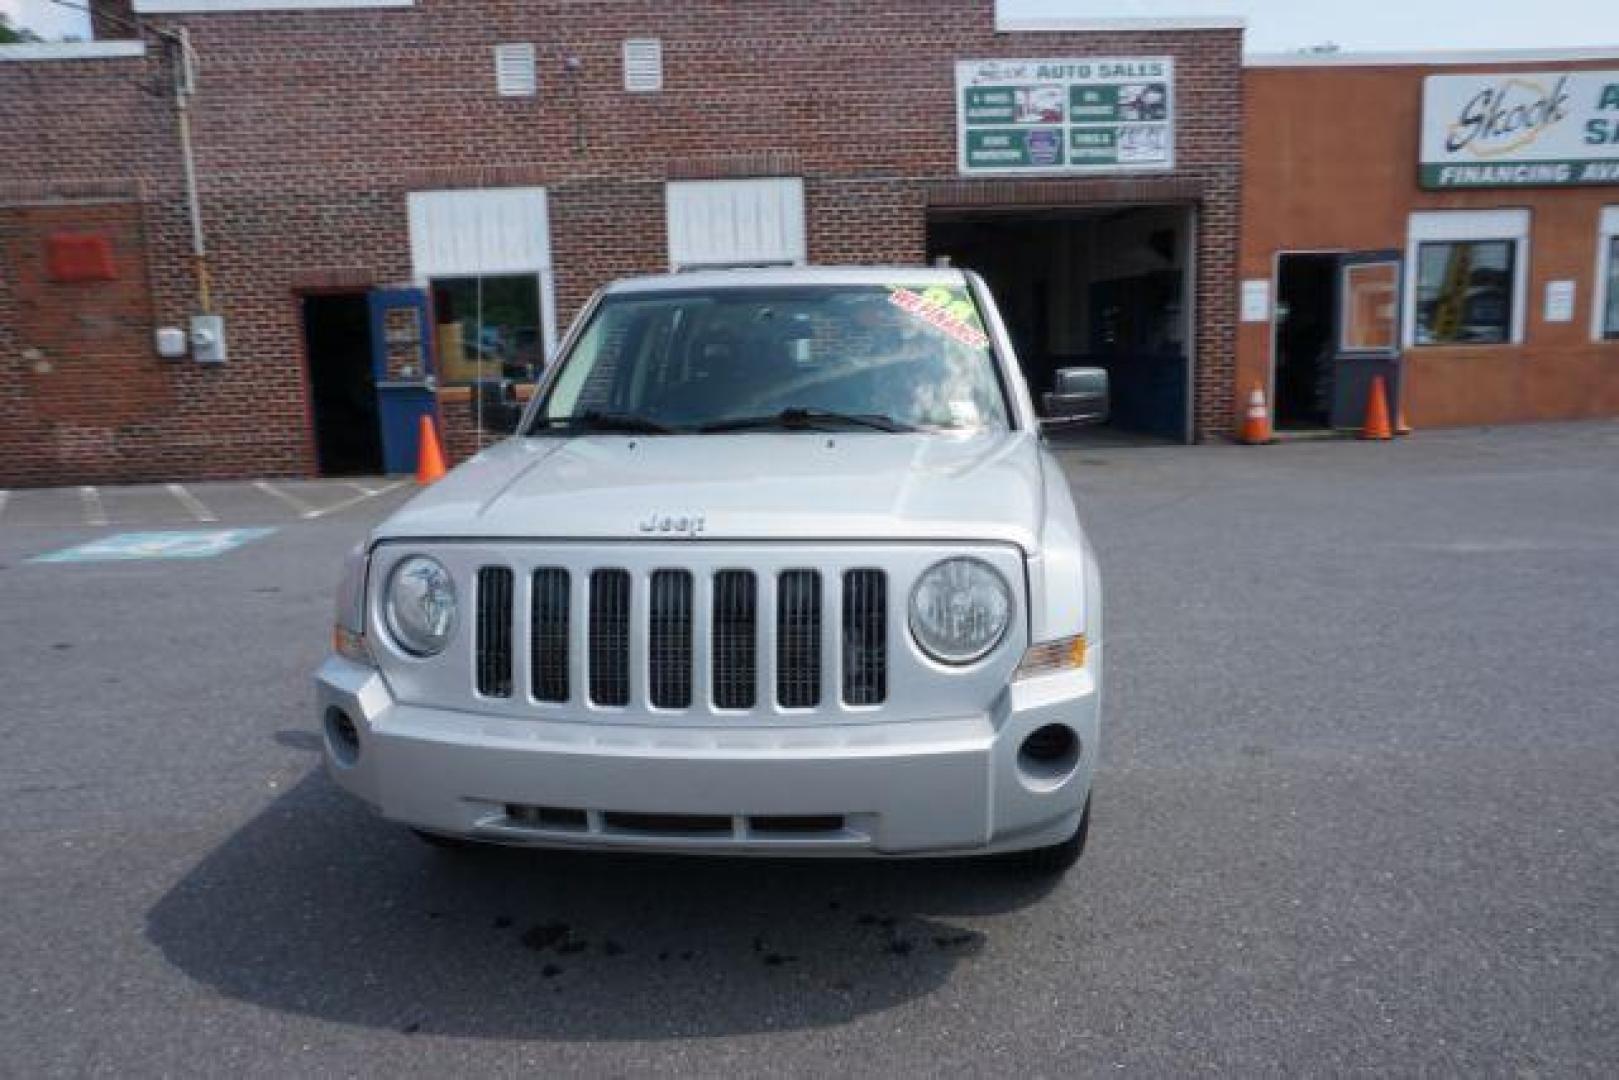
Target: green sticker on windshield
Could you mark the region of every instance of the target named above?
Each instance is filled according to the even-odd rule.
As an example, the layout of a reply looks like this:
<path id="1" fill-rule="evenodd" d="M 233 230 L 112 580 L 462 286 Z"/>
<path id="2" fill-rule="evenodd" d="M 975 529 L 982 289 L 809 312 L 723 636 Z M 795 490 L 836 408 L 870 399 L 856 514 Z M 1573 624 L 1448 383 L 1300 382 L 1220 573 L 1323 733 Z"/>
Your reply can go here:
<path id="1" fill-rule="evenodd" d="M 889 299 L 892 304 L 936 330 L 969 347 L 980 349 L 987 347 L 988 338 L 981 328 L 978 315 L 970 299 L 958 291 L 935 285 L 919 293 L 905 287 L 890 287 Z"/>

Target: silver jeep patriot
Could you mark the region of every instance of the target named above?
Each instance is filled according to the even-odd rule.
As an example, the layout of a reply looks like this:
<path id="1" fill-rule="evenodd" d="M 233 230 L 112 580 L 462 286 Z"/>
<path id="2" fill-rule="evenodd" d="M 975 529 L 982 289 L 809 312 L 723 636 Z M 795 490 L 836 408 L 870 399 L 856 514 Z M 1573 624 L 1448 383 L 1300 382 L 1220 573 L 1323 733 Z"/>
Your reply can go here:
<path id="1" fill-rule="evenodd" d="M 1041 422 L 1080 422 L 1106 414 L 1106 373 L 1092 369 L 1057 370 L 1039 419 L 1003 324 L 981 279 L 960 269 L 807 269 L 700 272 L 621 281 L 601 291 L 581 314 L 510 438 L 479 453 L 389 517 L 348 560 L 336 602 L 335 650 L 315 678 L 327 765 L 338 785 L 429 841 L 787 856 L 932 856 L 1003 853 L 1037 870 L 1062 871 L 1083 852 L 1099 743 L 1103 629 L 1099 572 L 1061 471 L 1041 439 Z"/>

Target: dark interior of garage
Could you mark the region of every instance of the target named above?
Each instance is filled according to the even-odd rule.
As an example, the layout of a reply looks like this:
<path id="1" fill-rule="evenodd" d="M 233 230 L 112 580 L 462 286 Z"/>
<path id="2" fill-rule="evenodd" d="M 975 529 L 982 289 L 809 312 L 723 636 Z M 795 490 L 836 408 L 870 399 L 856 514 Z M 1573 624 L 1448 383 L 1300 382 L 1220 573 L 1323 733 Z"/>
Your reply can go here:
<path id="1" fill-rule="evenodd" d="M 1095 366 L 1108 370 L 1112 399 L 1112 427 L 1122 433 L 1176 441 L 1189 439 L 1190 287 L 1188 270 L 1192 214 L 1186 207 L 1154 205 L 1086 208 L 944 211 L 929 215 L 928 258 L 980 272 L 996 298 L 1036 401 L 1051 388 L 1053 373 L 1062 367 Z"/>
<path id="2" fill-rule="evenodd" d="M 302 300 L 304 332 L 318 465 L 322 476 L 379 475 L 384 469 L 376 390 L 373 377 L 368 303 L 365 293 L 309 295 Z"/>

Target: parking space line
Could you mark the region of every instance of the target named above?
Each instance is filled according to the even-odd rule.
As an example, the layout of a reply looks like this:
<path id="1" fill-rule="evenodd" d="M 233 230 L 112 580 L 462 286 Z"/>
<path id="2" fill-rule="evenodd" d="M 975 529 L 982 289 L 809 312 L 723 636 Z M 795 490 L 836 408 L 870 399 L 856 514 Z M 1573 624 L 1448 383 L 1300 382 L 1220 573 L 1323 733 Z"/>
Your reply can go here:
<path id="1" fill-rule="evenodd" d="M 365 489 L 362 485 L 354 484 L 349 485 L 360 490 L 361 494 L 327 507 L 307 513 L 303 516 L 313 519 L 346 509 L 369 499 L 374 498 L 392 491 L 402 486 L 407 481 L 401 480 L 387 485 L 379 489 Z"/>
<path id="2" fill-rule="evenodd" d="M 308 519 L 320 516 L 322 512 L 308 503 L 289 493 L 277 488 L 268 481 L 261 480 L 254 482 L 254 487 L 263 492 L 281 501 L 299 513 L 301 517 Z"/>
<path id="3" fill-rule="evenodd" d="M 179 483 L 171 483 L 166 486 L 169 493 L 199 522 L 218 522 L 218 517 L 203 502 Z"/>
<path id="4" fill-rule="evenodd" d="M 96 487 L 92 486 L 81 486 L 78 490 L 83 505 L 86 524 L 99 527 L 108 525 L 109 523 L 100 495 Z"/>

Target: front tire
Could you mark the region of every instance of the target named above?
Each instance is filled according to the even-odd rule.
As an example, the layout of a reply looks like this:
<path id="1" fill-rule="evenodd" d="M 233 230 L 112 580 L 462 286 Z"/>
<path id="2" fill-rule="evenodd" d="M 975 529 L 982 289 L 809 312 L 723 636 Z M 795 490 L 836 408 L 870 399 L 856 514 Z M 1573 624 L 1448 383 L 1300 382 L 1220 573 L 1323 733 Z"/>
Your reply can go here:
<path id="1" fill-rule="evenodd" d="M 1084 851 L 1088 837 L 1091 806 L 1088 796 L 1080 821 L 1073 834 L 1059 844 L 1014 853 L 1008 857 L 1019 872 L 1035 877 L 1057 877 L 1064 874 L 1078 863 Z"/>

